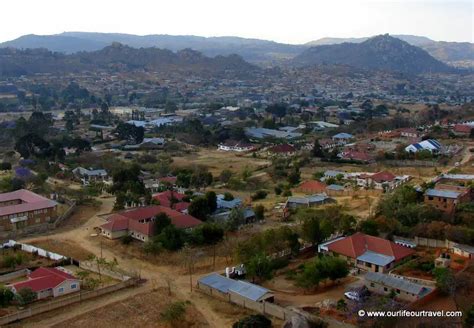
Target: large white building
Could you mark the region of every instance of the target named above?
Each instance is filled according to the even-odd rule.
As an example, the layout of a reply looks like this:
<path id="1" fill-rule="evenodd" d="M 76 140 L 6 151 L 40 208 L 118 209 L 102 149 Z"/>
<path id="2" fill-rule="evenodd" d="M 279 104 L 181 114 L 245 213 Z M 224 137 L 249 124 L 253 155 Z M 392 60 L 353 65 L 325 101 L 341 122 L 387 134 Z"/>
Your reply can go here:
<path id="1" fill-rule="evenodd" d="M 426 139 L 428 140 L 420 141 L 422 142 L 412 144 L 406 147 L 405 150 L 407 152 L 415 153 L 422 150 L 427 150 L 433 153 L 437 153 L 441 151 L 442 147 L 442 146 L 437 140 L 433 139 Z"/>

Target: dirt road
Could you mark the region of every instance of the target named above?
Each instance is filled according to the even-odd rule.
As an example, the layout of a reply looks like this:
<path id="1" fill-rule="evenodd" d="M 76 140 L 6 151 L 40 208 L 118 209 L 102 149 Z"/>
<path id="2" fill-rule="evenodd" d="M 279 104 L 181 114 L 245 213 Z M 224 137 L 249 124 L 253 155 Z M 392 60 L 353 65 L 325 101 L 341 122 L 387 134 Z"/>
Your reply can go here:
<path id="1" fill-rule="evenodd" d="M 50 318 L 46 315 L 37 317 L 33 322 L 25 322 L 24 327 L 50 326 L 72 318 L 76 316 L 87 312 L 92 309 L 107 305 L 121 299 L 129 297 L 157 287 L 167 286 L 166 281 L 172 279 L 172 287 L 173 291 L 179 299 L 187 300 L 191 300 L 199 312 L 201 312 L 211 327 L 228 327 L 233 323 L 210 307 L 208 300 L 200 295 L 196 292 L 190 293 L 189 275 L 184 275 L 177 273 L 178 269 L 168 266 L 154 264 L 135 258 L 131 258 L 109 248 L 101 247 L 100 236 L 94 237 L 90 235 L 95 233 L 93 228 L 105 222 L 98 215 L 110 213 L 112 211 L 114 200 L 113 198 L 101 199 L 102 204 L 95 215 L 89 218 L 82 226 L 66 231 L 62 231 L 54 234 L 48 235 L 49 239 L 69 241 L 76 243 L 85 249 L 97 255 L 101 254 L 107 260 L 117 259 L 120 267 L 127 271 L 140 273 L 141 277 L 148 281 L 142 286 L 137 288 L 131 288 L 109 296 L 99 298 L 93 301 L 68 307 L 68 311 Z M 26 243 L 44 239 L 44 237 L 33 237 L 20 240 Z M 199 275 L 193 276 L 195 282 Z"/>

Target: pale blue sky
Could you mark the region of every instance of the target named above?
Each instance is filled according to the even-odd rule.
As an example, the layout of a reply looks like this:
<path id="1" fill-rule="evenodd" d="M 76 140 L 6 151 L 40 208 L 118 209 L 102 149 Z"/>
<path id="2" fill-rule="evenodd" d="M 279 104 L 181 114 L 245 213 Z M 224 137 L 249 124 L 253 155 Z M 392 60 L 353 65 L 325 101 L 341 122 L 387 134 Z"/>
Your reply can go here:
<path id="1" fill-rule="evenodd" d="M 437 40 L 474 42 L 474 0 L 400 0 L 394 1 L 376 0 L 194 0 L 17 0 L 6 0 L 0 4 L 2 15 L 0 19 L 0 41 L 10 40 L 25 34 L 52 34 L 69 31 L 115 32 L 137 34 L 181 34 L 207 36 L 237 36 L 267 39 L 289 43 L 303 43 L 323 37 L 360 37 L 386 33 L 422 35 Z"/>

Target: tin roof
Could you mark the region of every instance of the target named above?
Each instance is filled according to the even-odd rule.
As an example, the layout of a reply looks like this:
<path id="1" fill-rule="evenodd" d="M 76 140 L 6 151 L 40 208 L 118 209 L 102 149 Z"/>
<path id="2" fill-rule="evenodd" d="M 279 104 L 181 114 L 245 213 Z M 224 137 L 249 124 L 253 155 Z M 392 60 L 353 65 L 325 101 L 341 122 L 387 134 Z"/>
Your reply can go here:
<path id="1" fill-rule="evenodd" d="M 429 292 L 431 289 L 425 286 L 415 283 L 409 281 L 401 278 L 397 278 L 389 275 L 375 272 L 369 272 L 365 275 L 365 279 L 370 282 L 378 283 L 387 287 L 395 289 L 399 289 L 408 293 L 419 295 L 423 295 Z"/>
<path id="2" fill-rule="evenodd" d="M 429 196 L 437 197 L 452 198 L 454 199 L 458 198 L 461 193 L 459 192 L 448 190 L 429 189 L 427 190 L 426 191 L 426 195 Z"/>

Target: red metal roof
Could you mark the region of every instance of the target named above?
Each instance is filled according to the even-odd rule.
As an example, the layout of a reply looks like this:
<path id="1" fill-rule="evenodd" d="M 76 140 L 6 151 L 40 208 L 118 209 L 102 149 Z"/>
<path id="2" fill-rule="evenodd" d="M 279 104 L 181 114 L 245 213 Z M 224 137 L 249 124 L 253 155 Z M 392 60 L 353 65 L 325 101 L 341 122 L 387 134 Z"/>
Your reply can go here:
<path id="1" fill-rule="evenodd" d="M 313 192 L 315 193 L 320 192 L 324 192 L 326 189 L 327 185 L 319 181 L 315 180 L 309 180 L 307 181 L 306 181 L 301 184 L 295 189 L 305 192 Z"/>
<path id="2" fill-rule="evenodd" d="M 329 250 L 355 259 L 356 258 L 369 250 L 370 251 L 388 256 L 393 256 L 396 261 L 413 254 L 413 250 L 396 244 L 388 240 L 381 238 L 368 235 L 359 232 L 348 237 L 336 241 L 328 245 Z"/>
<path id="3" fill-rule="evenodd" d="M 38 292 L 47 289 L 54 288 L 62 283 L 67 280 L 77 280 L 74 276 L 62 271 L 55 268 L 51 268 L 41 267 L 32 272 L 29 276 L 28 280 L 12 284 L 16 291 L 18 291 L 24 288 L 31 288 L 34 292 Z"/>
<path id="4" fill-rule="evenodd" d="M 270 149 L 271 152 L 276 153 L 291 153 L 296 151 L 296 149 L 292 146 L 288 144 L 280 144 L 282 145 L 277 145 L 271 148 Z"/>
<path id="5" fill-rule="evenodd" d="M 472 127 L 468 125 L 458 124 L 457 123 L 454 127 L 454 131 L 460 133 L 465 133 L 469 134 L 471 131 Z"/>
<path id="6" fill-rule="evenodd" d="M 141 207 L 121 212 L 114 214 L 108 218 L 108 222 L 101 226 L 102 229 L 113 231 L 126 230 L 122 228 L 125 226 L 125 220 L 128 221 L 127 229 L 137 231 L 151 237 L 153 233 L 153 222 L 138 222 L 141 220 L 145 220 L 153 218 L 159 214 L 164 213 L 171 219 L 171 223 L 177 227 L 182 229 L 195 227 L 203 222 L 188 214 L 184 214 L 173 209 L 159 205 L 152 205 L 154 206 Z M 113 221 L 119 221 L 117 223 Z"/>
<path id="7" fill-rule="evenodd" d="M 5 206 L 0 206 L 0 216 L 14 214 L 55 207 L 57 203 L 44 197 L 27 190 L 21 189 L 13 192 L 5 193 L 0 194 L 0 202 L 4 202 L 13 201 L 17 200 L 22 202 L 20 204 Z"/>
<path id="8" fill-rule="evenodd" d="M 387 182 L 389 181 L 393 181 L 396 177 L 396 176 L 389 172 L 385 171 L 381 171 L 371 176 L 371 179 L 379 183 Z"/>
<path id="9" fill-rule="evenodd" d="M 153 196 L 154 199 L 159 201 L 161 206 L 171 207 L 173 198 L 178 201 L 181 201 L 186 195 L 184 194 L 169 190 L 165 191 L 157 194 Z"/>

